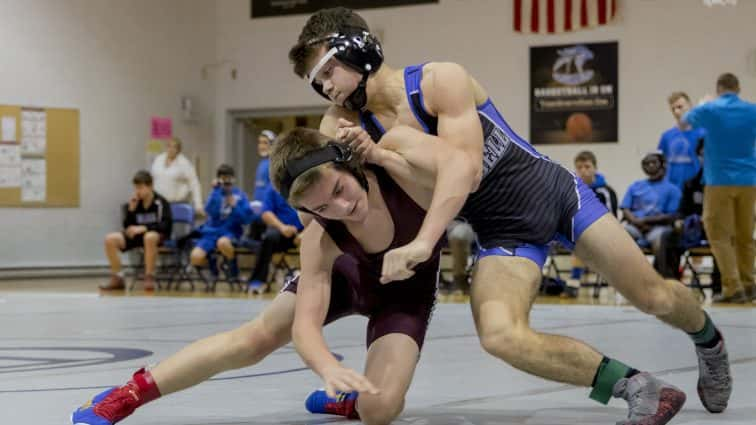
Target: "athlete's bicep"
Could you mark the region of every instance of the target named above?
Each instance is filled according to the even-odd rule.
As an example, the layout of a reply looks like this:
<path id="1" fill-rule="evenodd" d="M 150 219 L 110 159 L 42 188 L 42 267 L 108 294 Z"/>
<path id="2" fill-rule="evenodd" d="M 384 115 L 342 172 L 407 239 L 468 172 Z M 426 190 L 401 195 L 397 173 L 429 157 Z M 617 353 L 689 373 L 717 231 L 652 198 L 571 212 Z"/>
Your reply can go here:
<path id="1" fill-rule="evenodd" d="M 301 273 L 298 280 L 295 325 L 299 322 L 322 325 L 326 317 L 330 302 L 331 280 L 331 273 L 335 259 L 340 255 L 340 251 L 333 241 L 318 222 L 313 222 L 303 231 L 300 251 Z"/>
<path id="2" fill-rule="evenodd" d="M 431 109 L 438 115 L 438 137 L 464 152 L 468 155 L 472 167 L 479 179 L 482 172 L 483 132 L 478 114 L 474 95 L 475 91 L 471 77 L 461 66 L 451 63 L 440 63 L 434 65 L 431 82 L 432 92 L 427 98 L 431 99 Z"/>

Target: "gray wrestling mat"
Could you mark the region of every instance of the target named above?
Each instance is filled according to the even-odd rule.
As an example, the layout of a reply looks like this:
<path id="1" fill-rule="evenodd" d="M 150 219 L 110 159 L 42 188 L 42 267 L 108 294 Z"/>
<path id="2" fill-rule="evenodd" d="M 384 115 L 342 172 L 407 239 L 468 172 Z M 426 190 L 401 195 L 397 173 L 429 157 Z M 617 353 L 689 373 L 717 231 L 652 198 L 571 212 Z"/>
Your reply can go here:
<path id="1" fill-rule="evenodd" d="M 233 328 L 251 318 L 264 307 L 266 300 L 190 299 L 159 297 L 100 297 L 94 294 L 12 293 L 0 295 L 0 424 L 68 424 L 70 411 L 107 387 L 123 383 L 140 366 L 157 362 L 198 338 Z M 485 354 L 479 346 L 467 304 L 441 304 L 437 308 L 403 416 L 395 423 L 418 425 L 498 424 L 567 425 L 613 424 L 627 413 L 624 402 L 613 400 L 606 408 L 588 399 L 588 389 L 579 389 L 530 377 Z M 735 390 L 727 412 L 719 415 L 708 415 L 698 399 L 695 388 L 697 369 L 693 346 L 686 336 L 628 307 L 536 305 L 532 317 L 534 328 L 581 338 L 608 354 L 640 369 L 655 372 L 687 392 L 688 400 L 683 411 L 671 424 L 722 424 L 735 425 L 756 424 L 756 308 L 717 308 L 709 310 L 727 337 L 735 380 Z M 254 367 L 221 375 L 198 386 L 147 405 L 121 423 L 129 425 L 248 425 L 274 424 L 301 425 L 352 423 L 334 417 L 311 415 L 304 410 L 303 401 L 309 392 L 320 385 L 318 378 L 304 367 L 292 347 L 286 347 Z M 364 318 L 352 317 L 341 320 L 327 328 L 326 334 L 333 351 L 343 355 L 345 364 L 360 370 L 364 359 Z"/>

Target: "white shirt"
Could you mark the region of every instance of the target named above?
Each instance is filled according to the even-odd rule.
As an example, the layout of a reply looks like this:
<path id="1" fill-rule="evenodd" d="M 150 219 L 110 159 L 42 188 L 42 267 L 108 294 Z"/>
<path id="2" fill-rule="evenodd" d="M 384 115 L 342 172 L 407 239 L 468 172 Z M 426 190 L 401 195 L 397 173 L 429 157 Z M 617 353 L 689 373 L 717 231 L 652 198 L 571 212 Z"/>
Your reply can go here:
<path id="1" fill-rule="evenodd" d="M 203 207 L 200 185 L 194 168 L 191 162 L 180 152 L 170 165 L 166 165 L 167 153 L 162 153 L 155 158 L 152 165 L 151 172 L 155 191 L 162 195 L 169 202 L 187 202 L 191 201 L 195 209 L 199 209 Z"/>

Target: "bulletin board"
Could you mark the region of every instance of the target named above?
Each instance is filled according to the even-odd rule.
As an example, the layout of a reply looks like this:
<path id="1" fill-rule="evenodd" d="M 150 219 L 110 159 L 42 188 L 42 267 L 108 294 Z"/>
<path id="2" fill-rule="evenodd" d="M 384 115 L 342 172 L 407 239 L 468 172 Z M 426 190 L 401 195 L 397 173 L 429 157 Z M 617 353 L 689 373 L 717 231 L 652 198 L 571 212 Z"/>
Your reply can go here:
<path id="1" fill-rule="evenodd" d="M 75 109 L 44 108 L 0 105 L 0 122 L 2 129 L 0 136 L 0 207 L 78 207 L 80 194 L 79 170 L 80 152 L 79 111 Z"/>

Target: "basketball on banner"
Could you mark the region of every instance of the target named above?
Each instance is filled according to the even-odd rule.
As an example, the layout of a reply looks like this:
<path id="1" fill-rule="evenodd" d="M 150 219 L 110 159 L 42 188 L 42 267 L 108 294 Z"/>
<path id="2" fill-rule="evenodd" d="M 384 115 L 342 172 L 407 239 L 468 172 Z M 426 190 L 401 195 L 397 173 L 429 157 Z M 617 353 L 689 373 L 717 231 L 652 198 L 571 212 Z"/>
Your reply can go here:
<path id="1" fill-rule="evenodd" d="M 618 46 L 616 42 L 532 47 L 530 51 L 530 79 L 531 83 L 530 110 L 530 141 L 535 144 L 593 143 L 608 142 L 616 142 L 618 138 L 617 122 L 618 112 L 618 74 L 617 70 Z"/>

